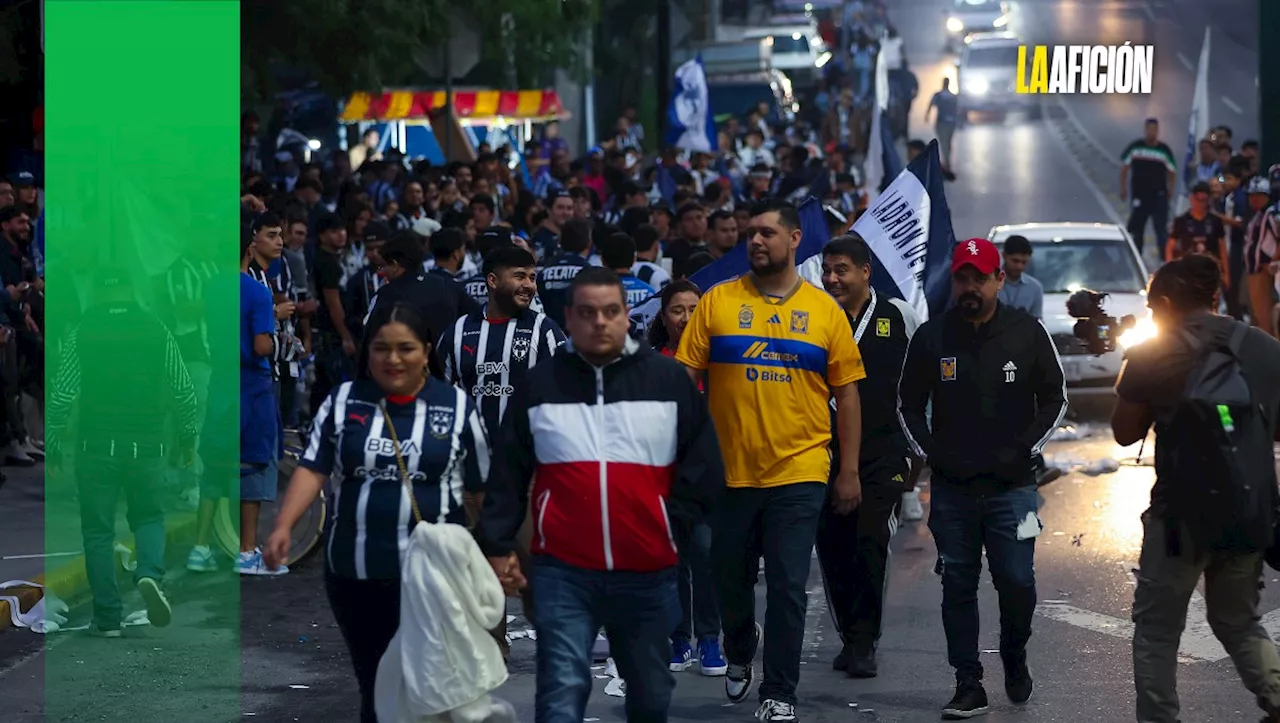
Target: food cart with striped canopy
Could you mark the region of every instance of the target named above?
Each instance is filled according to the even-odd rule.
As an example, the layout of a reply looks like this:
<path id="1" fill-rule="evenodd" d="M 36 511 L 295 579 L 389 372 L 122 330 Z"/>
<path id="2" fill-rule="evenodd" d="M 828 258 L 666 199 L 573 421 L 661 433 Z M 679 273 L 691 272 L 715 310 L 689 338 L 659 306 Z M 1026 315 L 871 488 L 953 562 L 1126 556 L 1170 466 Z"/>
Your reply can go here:
<path id="1" fill-rule="evenodd" d="M 443 143 L 437 141 L 444 132 L 454 132 L 464 138 L 469 147 L 467 155 L 472 155 L 480 143 L 488 141 L 494 148 L 512 140 L 520 150 L 533 135 L 534 125 L 569 118 L 557 92 L 551 89 L 509 91 L 487 90 L 453 90 L 452 119 L 445 117 L 446 90 L 389 90 L 378 93 L 355 93 L 343 104 L 339 119 L 343 125 L 357 125 L 360 133 L 372 128 L 379 131 L 385 144 L 401 149 L 409 158 L 425 158 L 435 163 L 444 163 Z"/>

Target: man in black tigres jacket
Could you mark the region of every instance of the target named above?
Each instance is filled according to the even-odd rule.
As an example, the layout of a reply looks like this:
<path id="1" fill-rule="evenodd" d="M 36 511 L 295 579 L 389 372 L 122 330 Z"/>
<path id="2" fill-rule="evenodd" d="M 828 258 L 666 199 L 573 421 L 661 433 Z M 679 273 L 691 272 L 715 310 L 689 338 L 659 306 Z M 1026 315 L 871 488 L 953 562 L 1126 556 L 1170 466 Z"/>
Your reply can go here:
<path id="1" fill-rule="evenodd" d="M 860 449 L 860 474 L 863 484 L 863 499 L 854 514 L 836 515 L 829 497 L 819 521 L 816 544 L 830 606 L 844 646 L 832 666 L 858 679 L 877 676 L 876 649 L 881 634 L 883 601 L 889 560 L 889 544 L 897 525 L 896 507 L 905 489 L 910 468 L 908 444 L 897 417 L 897 385 L 914 323 L 907 323 L 912 309 L 900 307 L 898 300 L 880 296 L 871 287 L 872 255 L 864 239 L 855 232 L 832 240 L 822 252 L 823 285 L 849 315 L 853 334 L 867 370 L 867 379 L 859 384 L 862 418 L 862 439 Z M 839 470 L 839 444 L 833 444 L 833 471 Z"/>
<path id="2" fill-rule="evenodd" d="M 1034 541 L 1041 531 L 1033 462 L 1067 411 L 1063 369 L 1048 331 L 1033 316 L 998 302 L 997 295 L 1003 281 L 999 251 L 986 239 L 971 239 L 956 246 L 952 264 L 954 309 L 923 324 L 910 341 L 899 389 L 899 414 L 913 452 L 928 459 L 933 481 L 929 525 L 942 561 L 944 627 L 950 664 L 956 669 L 957 693 L 943 711 L 943 718 L 969 718 L 987 710 L 978 645 L 979 623 L 977 595 L 984 546 L 1001 608 L 1001 656 L 1005 671 L 1005 689 L 1011 701 L 1021 705 L 1032 695 L 1032 680 L 1026 664 L 1025 645 L 1030 636 L 1036 597 L 1033 567 Z M 932 430 L 926 418 L 926 404 L 932 401 Z"/>

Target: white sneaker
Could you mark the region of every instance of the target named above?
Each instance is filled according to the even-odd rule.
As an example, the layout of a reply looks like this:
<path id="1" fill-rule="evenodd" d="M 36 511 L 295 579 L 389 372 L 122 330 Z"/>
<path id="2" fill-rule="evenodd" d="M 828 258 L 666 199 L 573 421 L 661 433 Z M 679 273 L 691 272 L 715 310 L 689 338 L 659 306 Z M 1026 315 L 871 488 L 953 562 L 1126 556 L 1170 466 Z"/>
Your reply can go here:
<path id="1" fill-rule="evenodd" d="M 187 569 L 193 572 L 211 572 L 217 570 L 217 564 L 210 546 L 195 545 L 190 552 L 186 565 Z"/>
<path id="2" fill-rule="evenodd" d="M 29 457 L 38 460 L 44 460 L 46 456 L 42 446 L 38 445 L 29 437 L 26 437 L 19 446 Z"/>
<path id="3" fill-rule="evenodd" d="M 920 490 L 916 488 L 910 491 L 903 493 L 901 501 L 902 511 L 902 520 L 911 522 L 923 520 L 924 513 L 920 498 Z"/>
<path id="4" fill-rule="evenodd" d="M 6 455 L 5 463 L 12 466 L 27 467 L 35 466 L 36 462 L 26 451 L 23 445 L 17 440 L 11 440 L 5 451 Z"/>
<path id="5" fill-rule="evenodd" d="M 754 714 L 757 720 L 764 722 L 793 722 L 797 721 L 793 705 L 772 699 L 765 699 Z"/>
<path id="6" fill-rule="evenodd" d="M 286 565 L 281 565 L 275 570 L 268 569 L 263 559 L 260 549 L 256 549 L 250 552 L 241 552 L 238 557 L 236 565 L 237 572 L 242 575 L 269 576 L 277 576 L 286 574 L 290 571 Z"/>
<path id="7" fill-rule="evenodd" d="M 168 626 L 172 619 L 172 612 L 171 605 L 155 580 L 151 578 L 142 578 L 136 586 L 145 603 L 149 621 L 153 627 L 162 628 Z"/>

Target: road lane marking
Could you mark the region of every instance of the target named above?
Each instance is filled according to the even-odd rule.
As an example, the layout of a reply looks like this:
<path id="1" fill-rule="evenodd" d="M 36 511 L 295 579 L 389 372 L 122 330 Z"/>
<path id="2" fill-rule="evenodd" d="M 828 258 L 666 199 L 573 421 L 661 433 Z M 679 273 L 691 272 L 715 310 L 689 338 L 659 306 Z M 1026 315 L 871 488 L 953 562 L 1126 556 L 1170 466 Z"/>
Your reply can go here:
<path id="1" fill-rule="evenodd" d="M 1228 97 L 1224 95 L 1221 99 L 1226 106 L 1233 111 L 1238 114 L 1243 114 L 1243 109 Z"/>
<path id="2" fill-rule="evenodd" d="M 1100 154 L 1101 158 L 1118 169 L 1121 165 L 1113 151 L 1109 150 L 1096 139 L 1085 127 L 1067 104 L 1064 96 L 1056 93 L 1054 97 L 1059 105 L 1066 114 L 1069 121 L 1077 132 Z"/>
<path id="3" fill-rule="evenodd" d="M 1051 136 L 1055 138 L 1071 166 L 1107 216 L 1114 223 L 1122 228 L 1126 225 L 1119 215 L 1115 207 L 1088 175 L 1080 162 L 1071 152 L 1066 142 L 1059 133 L 1046 126 Z"/>
<path id="4" fill-rule="evenodd" d="M 1182 53 L 1177 51 L 1176 56 L 1179 61 L 1188 71 L 1196 71 L 1196 65 Z"/>

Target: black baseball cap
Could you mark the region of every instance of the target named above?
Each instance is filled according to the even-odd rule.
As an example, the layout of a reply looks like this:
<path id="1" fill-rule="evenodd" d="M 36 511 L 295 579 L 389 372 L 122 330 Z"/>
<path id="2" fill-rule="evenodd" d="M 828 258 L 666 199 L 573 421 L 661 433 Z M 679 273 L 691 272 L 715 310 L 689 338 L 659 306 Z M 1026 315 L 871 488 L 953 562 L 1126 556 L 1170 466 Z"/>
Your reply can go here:
<path id="1" fill-rule="evenodd" d="M 17 204 L 11 204 L 0 209 L 0 223 L 8 223 L 19 216 L 27 213 L 25 209 Z"/>
<path id="2" fill-rule="evenodd" d="M 391 238 L 392 232 L 388 225 L 382 222 L 371 222 L 366 225 L 363 234 L 363 239 L 365 243 L 384 242 Z"/>
<path id="3" fill-rule="evenodd" d="M 35 179 L 32 173 L 25 171 L 19 171 L 8 175 L 7 180 L 16 188 L 29 188 L 35 186 Z"/>
<path id="4" fill-rule="evenodd" d="M 553 204 L 558 198 L 571 198 L 571 193 L 566 189 L 560 188 L 549 189 L 546 195 L 545 200 L 548 205 Z"/>

